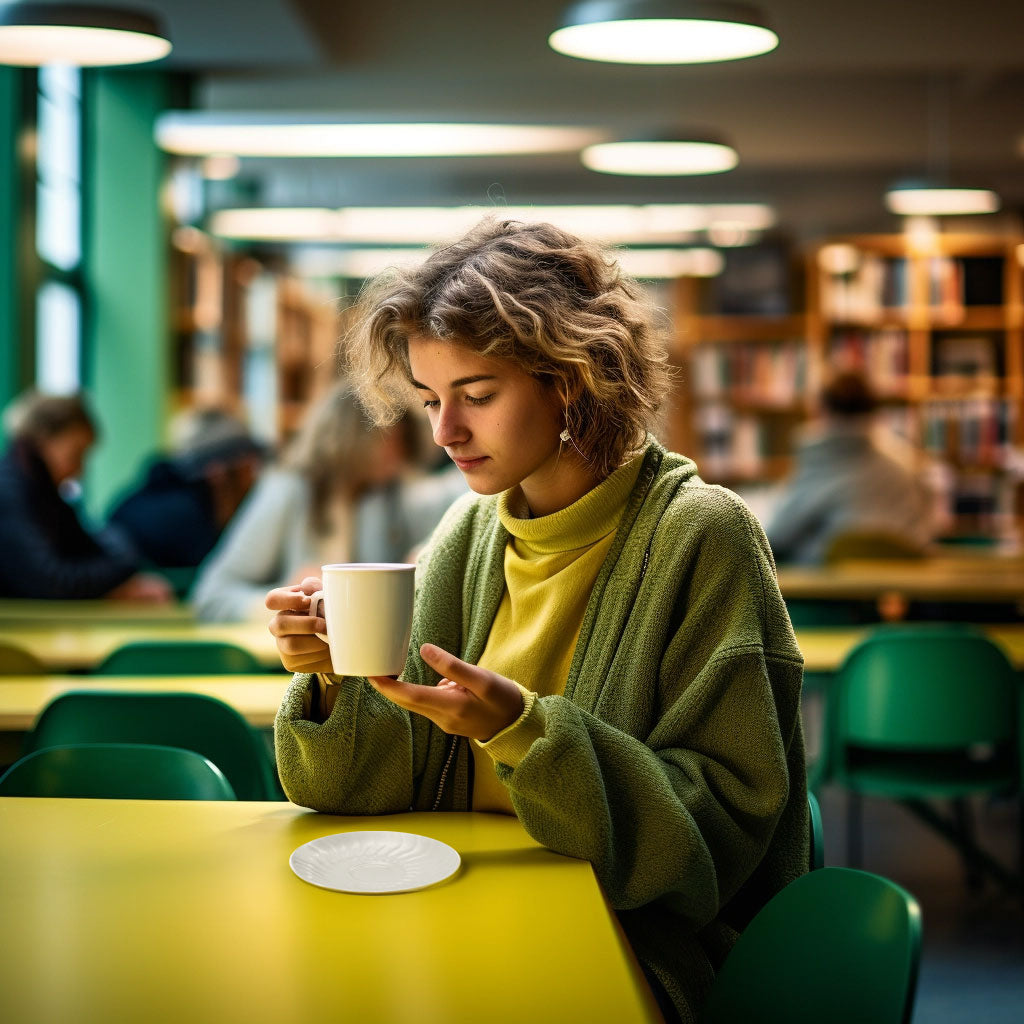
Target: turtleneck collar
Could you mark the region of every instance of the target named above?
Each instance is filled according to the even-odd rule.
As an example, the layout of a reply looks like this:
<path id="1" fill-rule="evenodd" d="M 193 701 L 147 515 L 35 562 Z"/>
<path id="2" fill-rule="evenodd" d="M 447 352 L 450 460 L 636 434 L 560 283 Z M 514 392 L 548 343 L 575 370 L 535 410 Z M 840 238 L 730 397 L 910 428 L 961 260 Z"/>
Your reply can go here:
<path id="1" fill-rule="evenodd" d="M 617 528 L 628 497 L 639 475 L 644 456 L 641 452 L 572 504 L 557 512 L 537 518 L 525 518 L 518 514 L 526 511 L 526 504 L 518 486 L 504 492 L 499 496 L 497 509 L 500 522 L 511 535 L 538 553 L 550 553 L 573 550 L 591 545 Z"/>

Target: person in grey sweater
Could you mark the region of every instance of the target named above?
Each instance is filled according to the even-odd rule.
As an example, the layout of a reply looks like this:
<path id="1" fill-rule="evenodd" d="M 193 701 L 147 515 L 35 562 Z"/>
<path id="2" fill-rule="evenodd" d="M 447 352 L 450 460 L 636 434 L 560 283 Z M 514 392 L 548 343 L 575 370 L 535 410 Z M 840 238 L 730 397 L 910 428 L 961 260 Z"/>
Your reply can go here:
<path id="1" fill-rule="evenodd" d="M 364 417 L 346 382 L 340 382 L 313 411 L 278 464 L 266 469 L 213 550 L 201 566 L 189 598 L 202 621 L 238 621 L 267 618 L 264 601 L 268 588 L 297 582 L 311 573 L 319 574 L 321 564 L 349 561 L 402 562 L 431 532 L 451 503 L 467 490 L 461 474 L 453 467 L 443 473 L 415 474 L 416 437 L 408 419 L 384 429 L 374 428 Z"/>
<path id="2" fill-rule="evenodd" d="M 872 537 L 885 542 L 886 553 L 901 549 L 909 555 L 923 552 L 937 531 L 934 498 L 922 475 L 879 448 L 873 438 L 873 415 L 879 402 L 862 374 L 847 370 L 836 373 L 821 391 L 821 417 L 798 445 L 795 472 L 765 528 L 774 556 L 779 563 L 820 564 L 828 560 L 829 548 L 841 537 Z"/>

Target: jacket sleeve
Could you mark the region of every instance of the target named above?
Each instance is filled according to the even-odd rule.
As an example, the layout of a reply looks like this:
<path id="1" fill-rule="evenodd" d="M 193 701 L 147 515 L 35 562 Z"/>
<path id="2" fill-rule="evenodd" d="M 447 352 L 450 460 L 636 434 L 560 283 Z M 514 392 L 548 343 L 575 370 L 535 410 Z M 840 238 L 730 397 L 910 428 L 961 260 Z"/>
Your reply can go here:
<path id="1" fill-rule="evenodd" d="M 198 616 L 203 621 L 242 621 L 252 617 L 254 609 L 261 608 L 268 590 L 281 584 L 288 538 L 293 531 L 302 528 L 306 510 L 299 481 L 286 474 L 271 470 L 264 474 L 241 507 L 219 543 L 200 567 L 191 597 Z"/>
<path id="2" fill-rule="evenodd" d="M 74 558 L 64 557 L 54 546 L 35 520 L 22 495 L 12 486 L 6 494 L 0 495 L 0 548 L 3 564 L 0 574 L 3 592 L 10 596 L 41 599 L 93 599 L 103 597 L 136 572 L 137 562 L 129 550 L 107 550 L 94 539 L 82 538 L 82 553 Z M 68 509 L 69 528 L 85 529 L 72 522 L 73 512 Z"/>
<path id="3" fill-rule="evenodd" d="M 522 822 L 533 837 L 555 851 L 589 860 L 614 907 L 623 911 L 661 899 L 698 929 L 714 919 L 763 861 L 782 815 L 789 810 L 791 785 L 802 788 L 802 746 L 798 725 L 801 660 L 797 647 L 780 642 L 780 653 L 766 658 L 764 591 L 769 591 L 771 629 L 789 630 L 760 528 L 742 517 L 702 545 L 689 563 L 659 565 L 658 549 L 652 553 L 648 595 L 635 603 L 650 610 L 627 629 L 643 638 L 636 649 L 660 650 L 649 663 L 636 653 L 615 655 L 604 689 L 619 707 L 651 705 L 646 724 L 628 728 L 587 711 L 563 696 L 545 696 L 536 703 L 544 727 L 517 765 L 495 764 Z M 659 626 L 665 606 L 674 609 L 664 628 Z"/>
<path id="4" fill-rule="evenodd" d="M 421 788 L 433 792 L 436 773 L 450 739 L 426 718 L 406 711 L 384 698 L 363 678 L 327 676 L 328 680 L 340 688 L 327 721 L 316 721 L 313 705 L 319 684 L 313 676 L 296 674 L 275 719 L 275 744 L 279 774 L 285 792 L 292 802 L 329 814 L 376 814 L 398 812 L 422 805 Z M 427 636 L 458 649 L 463 562 L 453 553 L 464 550 L 457 537 L 468 528 L 468 519 L 458 510 L 450 510 L 417 563 L 415 613 L 409 653 L 402 679 L 424 685 L 435 685 L 439 676 L 418 657 L 420 642 Z M 423 589 L 429 590 L 436 599 L 427 606 L 447 609 L 439 626 L 424 615 Z"/>

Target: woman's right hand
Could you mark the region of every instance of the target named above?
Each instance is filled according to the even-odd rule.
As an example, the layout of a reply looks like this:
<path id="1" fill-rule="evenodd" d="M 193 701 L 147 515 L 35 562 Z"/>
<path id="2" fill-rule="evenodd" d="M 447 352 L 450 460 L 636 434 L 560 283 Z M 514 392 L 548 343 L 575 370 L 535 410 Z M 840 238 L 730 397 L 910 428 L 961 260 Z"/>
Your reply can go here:
<path id="1" fill-rule="evenodd" d="M 326 632 L 326 623 L 323 617 L 309 615 L 310 595 L 323 588 L 318 577 L 306 577 L 299 585 L 274 589 L 268 593 L 265 603 L 267 608 L 275 613 L 269 623 L 270 632 L 275 638 L 283 666 L 290 671 L 303 673 L 332 672 L 332 666 L 328 644 L 316 634 Z"/>

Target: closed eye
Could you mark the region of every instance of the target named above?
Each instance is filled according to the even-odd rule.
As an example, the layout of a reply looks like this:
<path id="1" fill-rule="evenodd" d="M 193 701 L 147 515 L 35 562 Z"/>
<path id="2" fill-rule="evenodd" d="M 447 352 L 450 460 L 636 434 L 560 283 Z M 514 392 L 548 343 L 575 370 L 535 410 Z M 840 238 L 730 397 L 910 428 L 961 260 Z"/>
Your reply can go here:
<path id="1" fill-rule="evenodd" d="M 494 394 L 492 393 L 487 395 L 478 397 L 467 395 L 466 398 L 467 403 L 473 405 L 482 405 L 486 404 L 494 398 Z"/>
<path id="2" fill-rule="evenodd" d="M 440 401 L 437 399 L 428 399 L 423 402 L 423 408 L 435 408 L 440 405 Z"/>

